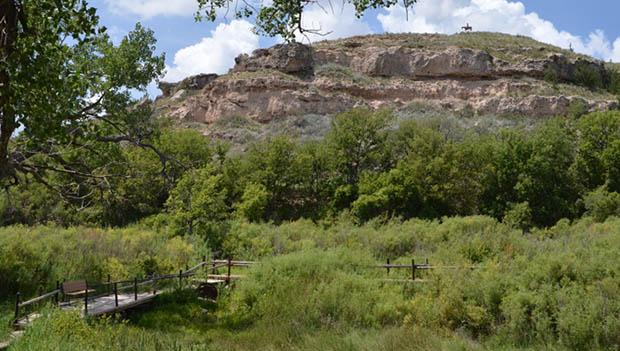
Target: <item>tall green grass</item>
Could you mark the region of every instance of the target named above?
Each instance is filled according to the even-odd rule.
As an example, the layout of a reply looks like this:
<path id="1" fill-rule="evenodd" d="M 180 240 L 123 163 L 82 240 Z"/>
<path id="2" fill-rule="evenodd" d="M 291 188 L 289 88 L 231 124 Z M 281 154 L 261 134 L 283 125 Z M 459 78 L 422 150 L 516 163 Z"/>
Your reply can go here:
<path id="1" fill-rule="evenodd" d="M 83 321 L 76 315 L 53 312 L 38 320 L 13 350 L 400 350 L 612 350 L 620 348 L 620 219 L 612 218 L 601 224 L 587 218 L 574 223 L 563 221 L 551 228 L 524 233 L 486 217 L 467 217 L 428 221 L 422 220 L 378 222 L 357 226 L 343 218 L 337 223 L 290 222 L 283 225 L 234 223 L 224 247 L 236 257 L 261 260 L 232 289 L 223 288 L 217 304 L 209 303 L 188 292 L 165 296 L 150 308 L 116 320 Z M 437 270 L 418 272 L 419 281 L 413 284 L 389 281 L 385 270 L 371 267 L 391 258 L 395 262 L 410 263 L 412 256 L 420 261 L 427 256 Z M 391 270 L 389 278 L 407 278 L 411 272 Z"/>
<path id="2" fill-rule="evenodd" d="M 54 289 L 56 280 L 86 279 L 92 282 L 103 282 L 109 274 L 114 281 L 154 273 L 169 273 L 175 271 L 189 263 L 193 263 L 204 251 L 200 244 L 193 244 L 189 238 L 172 237 L 166 234 L 138 228 L 114 229 L 97 229 L 82 227 L 63 228 L 51 226 L 28 227 L 15 226 L 0 228 L 0 299 L 12 298 L 18 290 L 26 298 L 41 291 L 48 291 Z"/>
<path id="3" fill-rule="evenodd" d="M 193 339 L 189 340 L 181 334 L 164 334 L 145 329 L 132 326 L 126 323 L 106 319 L 89 322 L 81 318 L 80 314 L 68 312 L 54 312 L 48 311 L 33 324 L 19 340 L 11 346 L 10 351 L 30 351 L 34 350 L 47 351 L 98 351 L 126 350 L 130 351 L 147 350 L 207 350 L 206 344 L 202 344 Z"/>
<path id="4" fill-rule="evenodd" d="M 597 224 L 586 218 L 573 224 L 561 220 L 555 227 L 526 234 L 486 217 L 468 217 L 429 222 L 415 220 L 402 223 L 394 221 L 384 225 L 370 224 L 358 228 L 343 222 L 326 228 L 302 221 L 279 226 L 242 224 L 232 232 L 228 246 L 231 251 L 256 257 L 286 254 L 261 269 L 234 292 L 237 299 L 232 305 L 249 313 L 246 320 L 267 322 L 283 318 L 285 326 L 298 330 L 314 330 L 317 323 L 289 320 L 285 317 L 299 312 L 303 321 L 322 309 L 320 303 L 338 295 L 339 288 L 350 292 L 337 298 L 345 309 L 333 314 L 337 322 L 351 314 L 363 318 L 367 312 L 375 318 L 372 323 L 360 324 L 352 319 L 343 325 L 362 327 L 422 326 L 431 330 L 451 330 L 476 340 L 523 347 L 564 347 L 570 349 L 612 349 L 620 345 L 620 262 L 617 255 L 620 250 L 620 218 Z M 423 275 L 425 282 L 397 293 L 375 281 L 366 279 L 368 286 L 362 290 L 369 294 L 358 299 L 355 292 L 359 288 L 346 279 L 335 280 L 333 290 L 326 290 L 326 295 L 316 299 L 312 286 L 322 287 L 323 266 L 329 262 L 337 273 L 338 266 L 333 258 L 333 249 L 380 262 L 389 257 L 395 262 L 410 262 L 411 257 L 427 257 L 439 268 Z M 346 309 L 350 300 L 357 309 L 352 313 Z M 351 280 L 358 275 L 341 267 Z M 374 286 L 383 286 L 376 295 L 372 294 Z M 291 269 L 297 278 L 289 281 Z M 410 272 L 401 272 L 400 277 L 407 277 Z M 351 267 L 359 266 L 349 259 Z"/>

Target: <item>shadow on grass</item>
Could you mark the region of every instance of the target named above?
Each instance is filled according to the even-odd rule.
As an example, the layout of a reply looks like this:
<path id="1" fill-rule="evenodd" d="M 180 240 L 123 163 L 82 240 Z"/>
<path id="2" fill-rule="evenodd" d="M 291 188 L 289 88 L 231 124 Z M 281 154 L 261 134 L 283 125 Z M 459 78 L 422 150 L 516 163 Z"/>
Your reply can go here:
<path id="1" fill-rule="evenodd" d="M 210 300 L 201 298 L 195 290 L 189 289 L 179 291 L 166 293 L 159 296 L 150 304 L 126 313 L 121 318 L 131 325 L 149 330 L 154 330 L 169 333 L 183 332 L 184 333 L 193 332 L 202 334 L 209 330 L 225 328 L 223 329 L 230 329 L 225 317 L 221 322 L 216 315 L 218 307 L 218 303 Z"/>

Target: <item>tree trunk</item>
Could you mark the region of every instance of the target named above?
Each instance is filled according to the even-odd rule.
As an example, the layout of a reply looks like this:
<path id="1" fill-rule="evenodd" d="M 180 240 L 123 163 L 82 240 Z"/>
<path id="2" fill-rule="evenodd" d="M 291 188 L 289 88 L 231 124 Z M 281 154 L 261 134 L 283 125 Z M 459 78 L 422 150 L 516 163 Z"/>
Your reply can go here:
<path id="1" fill-rule="evenodd" d="M 10 84 L 10 75 L 7 68 L 9 59 L 14 50 L 17 35 L 18 25 L 18 8 L 15 0 L 0 0 L 0 180 L 9 177 L 13 174 L 13 168 L 10 161 L 9 146 L 9 142 L 12 135 L 16 128 L 15 117 L 15 113 L 12 107 L 12 94 Z"/>

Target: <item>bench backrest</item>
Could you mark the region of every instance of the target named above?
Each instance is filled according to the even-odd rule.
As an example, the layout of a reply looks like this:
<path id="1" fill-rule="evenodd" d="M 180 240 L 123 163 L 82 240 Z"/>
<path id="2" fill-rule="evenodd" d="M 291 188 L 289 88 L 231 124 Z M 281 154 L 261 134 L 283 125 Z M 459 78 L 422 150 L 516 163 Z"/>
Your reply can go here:
<path id="1" fill-rule="evenodd" d="M 62 286 L 63 292 L 68 293 L 78 292 L 87 290 L 87 282 L 84 280 L 80 280 L 76 281 L 73 281 L 63 282 Z"/>

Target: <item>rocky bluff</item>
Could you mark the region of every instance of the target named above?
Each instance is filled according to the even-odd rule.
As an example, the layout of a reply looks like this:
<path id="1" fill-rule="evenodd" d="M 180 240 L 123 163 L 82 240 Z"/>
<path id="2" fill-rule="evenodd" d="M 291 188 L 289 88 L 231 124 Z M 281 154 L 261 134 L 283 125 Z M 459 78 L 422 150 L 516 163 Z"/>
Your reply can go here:
<path id="1" fill-rule="evenodd" d="M 572 103 L 578 102 L 590 110 L 604 110 L 618 107 L 618 100 L 602 90 L 584 87 L 582 80 L 591 78 L 602 82 L 608 78 L 608 72 L 603 62 L 523 37 L 492 33 L 472 33 L 449 35 L 394 34 L 357 37 L 316 43 L 311 46 L 297 43 L 279 45 L 237 57 L 235 66 L 225 75 L 206 74 L 188 78 L 178 83 L 160 83 L 163 94 L 155 101 L 155 110 L 160 115 L 166 115 L 184 122 L 212 123 L 229 116 L 240 116 L 262 123 L 295 115 L 332 115 L 357 106 L 403 108 L 415 102 L 421 102 L 452 110 L 466 109 L 475 115 L 545 117 L 566 113 Z"/>

